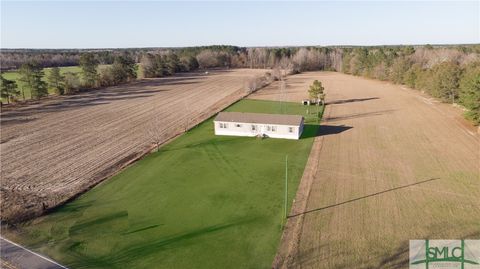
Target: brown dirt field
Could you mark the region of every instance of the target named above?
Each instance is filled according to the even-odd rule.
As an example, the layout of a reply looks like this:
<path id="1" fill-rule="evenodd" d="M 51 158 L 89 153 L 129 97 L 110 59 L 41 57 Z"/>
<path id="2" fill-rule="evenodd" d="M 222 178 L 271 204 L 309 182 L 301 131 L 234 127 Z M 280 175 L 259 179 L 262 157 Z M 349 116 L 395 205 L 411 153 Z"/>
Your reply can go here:
<path id="1" fill-rule="evenodd" d="M 143 80 L 135 83 L 82 93 L 77 95 L 51 99 L 28 105 L 1 111 L 1 220 L 12 222 L 36 216 L 68 200 L 85 191 L 151 150 L 153 142 L 151 132 L 160 132 L 162 143 L 178 134 L 210 117 L 227 106 L 246 95 L 245 81 L 254 76 L 262 76 L 266 70 L 236 70 L 213 71 L 208 75 L 197 73 L 168 78 Z"/>
<path id="2" fill-rule="evenodd" d="M 322 126 L 316 139 L 273 266 L 277 268 L 408 268 L 408 245 L 410 239 L 441 239 L 480 238 L 480 136 L 461 117 L 460 111 L 447 104 L 442 104 L 417 92 L 398 85 L 330 72 L 315 72 L 293 76 L 287 79 L 293 102 L 303 98 L 308 85 L 315 79 L 321 80 L 327 91 L 327 105 Z M 265 94 L 279 87 L 275 83 L 266 88 L 256 93 L 256 97 L 277 100 L 278 96 Z"/>
<path id="3" fill-rule="evenodd" d="M 267 100 L 279 101 L 300 102 L 304 99 L 308 99 L 309 96 L 307 90 L 314 80 L 319 78 L 315 75 L 319 72 L 307 72 L 309 73 L 304 73 L 287 77 L 286 81 L 287 85 L 286 89 L 284 90 L 283 94 L 280 94 L 280 90 L 281 91 L 279 82 L 272 83 L 268 86 L 260 90 L 253 93 L 246 98 L 250 99 Z"/>

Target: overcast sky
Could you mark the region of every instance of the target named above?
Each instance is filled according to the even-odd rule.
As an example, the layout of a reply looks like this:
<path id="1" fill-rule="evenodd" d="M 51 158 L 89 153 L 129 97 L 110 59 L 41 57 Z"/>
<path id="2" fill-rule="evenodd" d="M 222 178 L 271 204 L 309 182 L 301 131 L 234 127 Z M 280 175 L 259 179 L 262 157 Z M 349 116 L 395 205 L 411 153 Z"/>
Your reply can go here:
<path id="1" fill-rule="evenodd" d="M 349 2 L 301 2 L 297 1 L 281 2 L 144 2 L 111 1 L 103 2 L 95 1 L 75 2 L 69 1 L 31 2 L 5 1 L 1 0 L 1 48 L 106 48 L 129 47 L 167 47 L 221 44 L 244 46 L 330 45 L 367 45 L 480 43 L 480 1 L 459 2 L 432 2 L 399 2 L 385 1 L 365 2 L 361 1 Z"/>

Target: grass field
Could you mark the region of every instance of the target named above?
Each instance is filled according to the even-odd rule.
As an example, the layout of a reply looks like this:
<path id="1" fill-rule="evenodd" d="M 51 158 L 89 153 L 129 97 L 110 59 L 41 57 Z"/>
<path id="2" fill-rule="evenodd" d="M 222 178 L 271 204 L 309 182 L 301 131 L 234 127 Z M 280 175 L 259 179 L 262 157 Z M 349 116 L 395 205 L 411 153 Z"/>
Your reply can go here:
<path id="1" fill-rule="evenodd" d="M 288 154 L 289 192 L 289 202 L 293 199 L 318 127 L 315 114 L 308 114 L 306 118 L 306 125 L 303 138 L 299 140 L 265 139 L 221 136 L 214 136 L 212 119 L 208 120 L 162 148 L 159 152 L 151 154 L 116 176 L 48 215 L 22 225 L 19 233 L 8 232 L 7 236 L 51 257 L 72 268 L 269 268 L 273 259 L 280 239 L 282 222 L 285 167 L 284 157 Z M 287 103 L 283 108 L 278 102 L 251 100 L 241 100 L 226 110 L 231 111 L 274 113 L 285 111 L 289 114 L 305 114 L 305 108 L 298 103 Z"/>

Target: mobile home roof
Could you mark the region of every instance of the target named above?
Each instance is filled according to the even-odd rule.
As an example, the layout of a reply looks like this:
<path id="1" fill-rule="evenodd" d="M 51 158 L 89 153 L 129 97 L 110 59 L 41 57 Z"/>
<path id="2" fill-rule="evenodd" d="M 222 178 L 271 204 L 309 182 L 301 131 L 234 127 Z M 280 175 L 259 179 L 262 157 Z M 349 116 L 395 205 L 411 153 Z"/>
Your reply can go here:
<path id="1" fill-rule="evenodd" d="M 214 121 L 229 122 L 247 123 L 264 124 L 270 124 L 300 126 L 300 125 L 304 117 L 297 115 L 290 115 L 272 114 L 254 113 L 232 112 L 220 112 L 217 116 Z"/>

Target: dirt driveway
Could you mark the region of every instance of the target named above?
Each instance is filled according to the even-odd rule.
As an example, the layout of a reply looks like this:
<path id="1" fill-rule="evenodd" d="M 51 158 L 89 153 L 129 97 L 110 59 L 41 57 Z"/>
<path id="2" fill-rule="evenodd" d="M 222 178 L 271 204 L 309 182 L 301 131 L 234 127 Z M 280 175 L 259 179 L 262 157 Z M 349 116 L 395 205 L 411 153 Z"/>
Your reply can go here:
<path id="1" fill-rule="evenodd" d="M 437 238 L 450 239 L 479 238 L 480 208 L 480 150 L 479 135 L 462 119 L 459 111 L 451 106 L 439 103 L 403 86 L 335 73 L 315 72 L 290 77 L 287 81 L 290 101 L 298 101 L 304 97 L 308 86 L 315 79 L 320 79 L 326 88 L 328 106 L 325 112 L 323 126 L 313 148 L 308 166 L 303 177 L 274 266 L 287 268 L 408 268 L 408 245 L 410 239 Z M 270 85 L 266 91 L 261 90 L 251 98 L 278 99 L 278 85 Z"/>
<path id="2" fill-rule="evenodd" d="M 213 71 L 206 75 L 201 73 L 191 74 L 168 78 L 144 80 L 127 85 L 108 88 L 53 100 L 47 100 L 16 109 L 1 111 L 1 203 L 2 219 L 11 221 L 34 216 L 67 200 L 84 191 L 117 171 L 149 150 L 156 141 L 163 142 L 190 127 L 210 117 L 220 110 L 245 95 L 244 85 L 246 80 L 254 76 L 264 75 L 265 70 L 236 69 L 238 70 Z"/>

